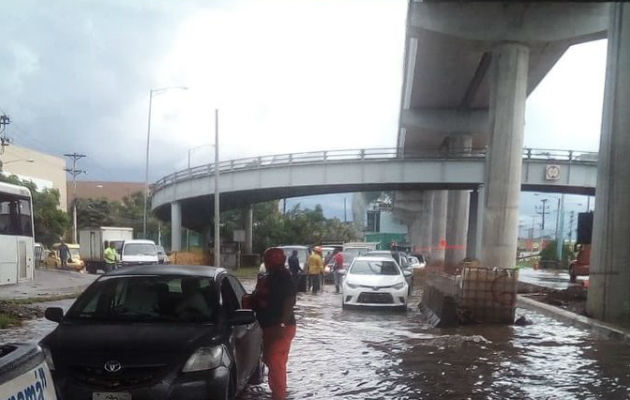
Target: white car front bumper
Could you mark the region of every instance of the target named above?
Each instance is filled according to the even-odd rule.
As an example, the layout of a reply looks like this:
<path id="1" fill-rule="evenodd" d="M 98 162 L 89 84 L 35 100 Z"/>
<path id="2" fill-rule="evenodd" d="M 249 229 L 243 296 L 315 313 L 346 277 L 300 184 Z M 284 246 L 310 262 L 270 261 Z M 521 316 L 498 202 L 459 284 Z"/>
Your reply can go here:
<path id="1" fill-rule="evenodd" d="M 401 289 L 395 289 L 392 287 L 384 288 L 382 287 L 378 288 L 363 286 L 359 286 L 355 288 L 351 288 L 344 282 L 342 290 L 343 301 L 343 305 L 358 306 L 381 307 L 397 307 L 406 306 L 408 297 L 408 286 L 406 283 Z"/>

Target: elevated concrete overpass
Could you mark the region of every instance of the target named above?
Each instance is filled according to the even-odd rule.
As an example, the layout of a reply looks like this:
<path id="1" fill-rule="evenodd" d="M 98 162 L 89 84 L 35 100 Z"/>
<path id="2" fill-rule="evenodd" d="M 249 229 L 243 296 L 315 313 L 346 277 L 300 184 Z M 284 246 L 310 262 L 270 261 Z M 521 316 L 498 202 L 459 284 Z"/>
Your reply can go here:
<path id="1" fill-rule="evenodd" d="M 344 192 L 395 190 L 403 191 L 428 189 L 475 190 L 483 183 L 485 166 L 485 150 L 443 153 L 430 151 L 402 156 L 398 148 L 381 149 L 338 150 L 267 156 L 224 161 L 219 164 L 220 177 L 221 211 L 237 208 L 245 208 L 253 203 L 289 197 Z M 213 208 L 214 178 L 214 164 L 208 164 L 176 172 L 155 182 L 152 198 L 153 211 L 163 220 L 171 220 L 171 212 L 181 215 L 181 224 L 193 230 L 202 231 L 210 225 Z M 593 194 L 596 180 L 596 153 L 531 149 L 524 149 L 522 185 L 523 190 L 583 194 Z"/>
<path id="2" fill-rule="evenodd" d="M 606 320 L 627 322 L 630 317 L 630 245 L 630 181 L 627 177 L 630 161 L 630 71 L 630 5 L 626 2 L 607 3 L 593 2 L 452 2 L 411 0 L 408 9 L 404 83 L 402 93 L 398 146 L 403 154 L 437 146 L 446 148 L 487 146 L 486 167 L 482 192 L 477 200 L 480 205 L 478 226 L 481 232 L 480 260 L 486 267 L 513 265 L 517 244 L 519 197 L 523 165 L 522 154 L 526 99 L 570 45 L 608 37 L 606 79 L 598 169 L 597 196 L 593 228 L 591 283 L 587 304 L 589 315 Z M 450 223 L 465 218 L 469 206 L 468 194 L 460 191 L 433 190 L 420 192 L 410 201 L 402 202 L 417 219 L 418 237 L 462 239 L 469 227 Z M 458 259 L 462 254 L 453 254 L 445 259 L 443 251 L 434 255 L 448 262 Z M 430 231 L 421 230 L 427 226 L 432 227 Z"/>

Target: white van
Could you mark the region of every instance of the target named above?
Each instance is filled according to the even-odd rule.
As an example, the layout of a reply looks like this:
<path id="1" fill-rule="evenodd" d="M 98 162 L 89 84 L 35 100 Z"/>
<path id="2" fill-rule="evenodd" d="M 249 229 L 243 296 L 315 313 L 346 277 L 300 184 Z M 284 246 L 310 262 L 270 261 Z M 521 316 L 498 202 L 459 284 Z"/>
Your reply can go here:
<path id="1" fill-rule="evenodd" d="M 152 264 L 158 264 L 158 252 L 157 247 L 153 241 L 149 240 L 126 240 L 123 244 L 121 255 L 121 263 L 123 267 L 126 266 Z"/>

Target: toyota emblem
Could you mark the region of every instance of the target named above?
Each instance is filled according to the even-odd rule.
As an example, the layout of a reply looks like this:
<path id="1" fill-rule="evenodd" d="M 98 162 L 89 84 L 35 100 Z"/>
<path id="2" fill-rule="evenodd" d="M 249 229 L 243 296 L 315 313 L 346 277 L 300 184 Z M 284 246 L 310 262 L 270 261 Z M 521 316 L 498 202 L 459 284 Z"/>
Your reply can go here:
<path id="1" fill-rule="evenodd" d="M 111 360 L 112 361 L 108 361 L 104 364 L 104 368 L 107 372 L 114 373 L 119 371 L 122 369 L 122 365 L 119 361 Z"/>

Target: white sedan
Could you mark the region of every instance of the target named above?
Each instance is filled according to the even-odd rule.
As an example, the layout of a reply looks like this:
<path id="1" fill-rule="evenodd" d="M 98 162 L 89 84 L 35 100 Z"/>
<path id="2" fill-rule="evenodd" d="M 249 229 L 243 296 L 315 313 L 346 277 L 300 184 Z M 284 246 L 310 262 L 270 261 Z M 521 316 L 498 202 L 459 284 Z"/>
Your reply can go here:
<path id="1" fill-rule="evenodd" d="M 403 311 L 407 309 L 408 287 L 404 273 L 393 259 L 389 257 L 371 256 L 356 257 L 349 268 L 342 285 L 342 307 L 353 306 L 388 307 L 395 307 Z"/>

